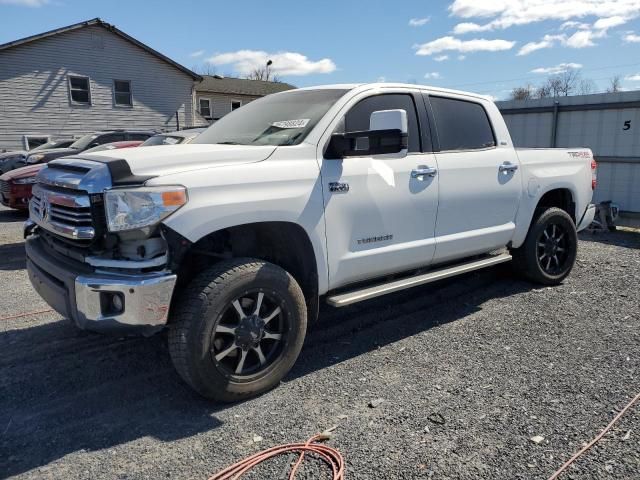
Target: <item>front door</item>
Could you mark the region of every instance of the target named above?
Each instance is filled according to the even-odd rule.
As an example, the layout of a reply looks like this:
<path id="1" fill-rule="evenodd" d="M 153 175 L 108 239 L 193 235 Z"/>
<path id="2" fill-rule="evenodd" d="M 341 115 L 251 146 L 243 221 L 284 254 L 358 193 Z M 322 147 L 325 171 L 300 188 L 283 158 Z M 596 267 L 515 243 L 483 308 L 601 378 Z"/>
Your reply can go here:
<path id="1" fill-rule="evenodd" d="M 408 149 L 396 154 L 365 156 L 352 156 L 337 160 L 321 158 L 321 174 L 323 185 L 329 271 L 329 284 L 331 289 L 370 278 L 430 264 L 435 251 L 434 233 L 438 201 L 438 180 L 433 174 L 438 170 L 434 153 L 422 153 L 420 128 L 414 97 L 408 94 L 393 93 L 370 96 L 360 100 L 347 111 L 336 130 L 349 132 L 368 130 L 371 113 L 375 111 L 401 109 L 407 111 L 408 131 Z"/>

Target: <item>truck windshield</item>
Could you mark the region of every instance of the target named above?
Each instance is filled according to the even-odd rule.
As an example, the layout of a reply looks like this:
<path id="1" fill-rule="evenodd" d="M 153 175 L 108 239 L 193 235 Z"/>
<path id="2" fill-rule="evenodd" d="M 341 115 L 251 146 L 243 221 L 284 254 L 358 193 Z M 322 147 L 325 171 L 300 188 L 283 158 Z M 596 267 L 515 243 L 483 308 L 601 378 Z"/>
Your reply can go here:
<path id="1" fill-rule="evenodd" d="M 270 95 L 247 104 L 220 119 L 192 141 L 193 144 L 268 145 L 280 146 L 300 144 L 334 103 L 348 91 L 344 89 L 318 89 L 316 90 L 296 90 Z"/>
<path id="2" fill-rule="evenodd" d="M 94 134 L 88 134 L 80 138 L 70 145 L 69 148 L 80 150 L 83 150 L 87 148 L 91 142 L 92 141 L 98 137 L 98 135 Z"/>

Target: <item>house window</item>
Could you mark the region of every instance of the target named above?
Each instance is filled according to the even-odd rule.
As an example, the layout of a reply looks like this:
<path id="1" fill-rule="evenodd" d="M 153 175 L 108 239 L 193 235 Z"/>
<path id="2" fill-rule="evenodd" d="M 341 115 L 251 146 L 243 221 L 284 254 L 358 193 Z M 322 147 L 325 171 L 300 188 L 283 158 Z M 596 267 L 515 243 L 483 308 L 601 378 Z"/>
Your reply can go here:
<path id="1" fill-rule="evenodd" d="M 199 111 L 202 116 L 206 118 L 211 118 L 212 114 L 211 116 L 210 100 L 208 99 L 201 98 L 200 100 L 199 98 Z"/>
<path id="2" fill-rule="evenodd" d="M 115 105 L 120 106 L 132 106 L 131 82 L 127 80 L 114 80 L 114 97 Z"/>
<path id="3" fill-rule="evenodd" d="M 75 103 L 82 104 L 90 104 L 90 83 L 88 77 L 69 76 L 69 85 L 71 101 Z"/>
<path id="4" fill-rule="evenodd" d="M 242 106 L 242 102 L 238 100 L 232 100 L 231 103 L 231 111 L 233 111 L 241 107 Z"/>

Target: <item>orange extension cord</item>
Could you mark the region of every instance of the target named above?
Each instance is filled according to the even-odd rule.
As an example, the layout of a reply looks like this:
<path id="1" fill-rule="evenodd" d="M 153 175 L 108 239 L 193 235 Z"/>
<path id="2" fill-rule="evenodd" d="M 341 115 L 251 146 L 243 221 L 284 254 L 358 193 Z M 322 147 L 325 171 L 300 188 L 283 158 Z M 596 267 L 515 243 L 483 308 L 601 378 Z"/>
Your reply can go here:
<path id="1" fill-rule="evenodd" d="M 296 443 L 286 444 L 270 448 L 255 454 L 228 467 L 216 474 L 210 477 L 209 480 L 235 480 L 259 464 L 281 454 L 296 452 L 301 454 L 291 470 L 289 476 L 289 480 L 293 480 L 299 467 L 303 460 L 306 453 L 312 454 L 318 456 L 330 466 L 333 475 L 332 480 L 344 480 L 344 461 L 342 456 L 338 450 L 318 442 L 329 439 L 329 435 L 324 433 L 313 436 L 305 443 Z"/>
<path id="2" fill-rule="evenodd" d="M 640 393 L 638 393 L 616 416 L 595 438 L 574 455 L 547 480 L 556 480 L 562 472 L 563 472 L 576 460 L 585 452 L 598 442 L 613 426 L 624 414 L 630 408 L 640 399 Z"/>
<path id="3" fill-rule="evenodd" d="M 18 318 L 35 315 L 39 314 L 48 313 L 53 311 L 53 309 L 45 309 L 47 310 L 32 311 L 8 316 L 0 317 L 0 321 Z"/>

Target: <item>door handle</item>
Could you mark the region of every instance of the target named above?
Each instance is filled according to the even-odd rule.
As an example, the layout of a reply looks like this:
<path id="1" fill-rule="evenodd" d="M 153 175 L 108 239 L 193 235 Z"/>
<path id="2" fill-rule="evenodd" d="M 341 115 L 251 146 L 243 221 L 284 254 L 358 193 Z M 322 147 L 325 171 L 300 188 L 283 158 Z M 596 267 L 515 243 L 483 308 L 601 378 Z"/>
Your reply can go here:
<path id="1" fill-rule="evenodd" d="M 425 167 L 423 168 L 417 168 L 412 170 L 411 173 L 411 178 L 414 178 L 420 180 L 424 180 L 424 176 L 431 177 L 435 177 L 437 173 L 437 169 L 435 168 L 429 167 Z"/>
<path id="2" fill-rule="evenodd" d="M 509 173 L 514 172 L 519 168 L 518 165 L 509 163 L 510 162 L 505 162 L 499 166 L 499 170 L 500 172 L 504 172 L 505 174 Z"/>

